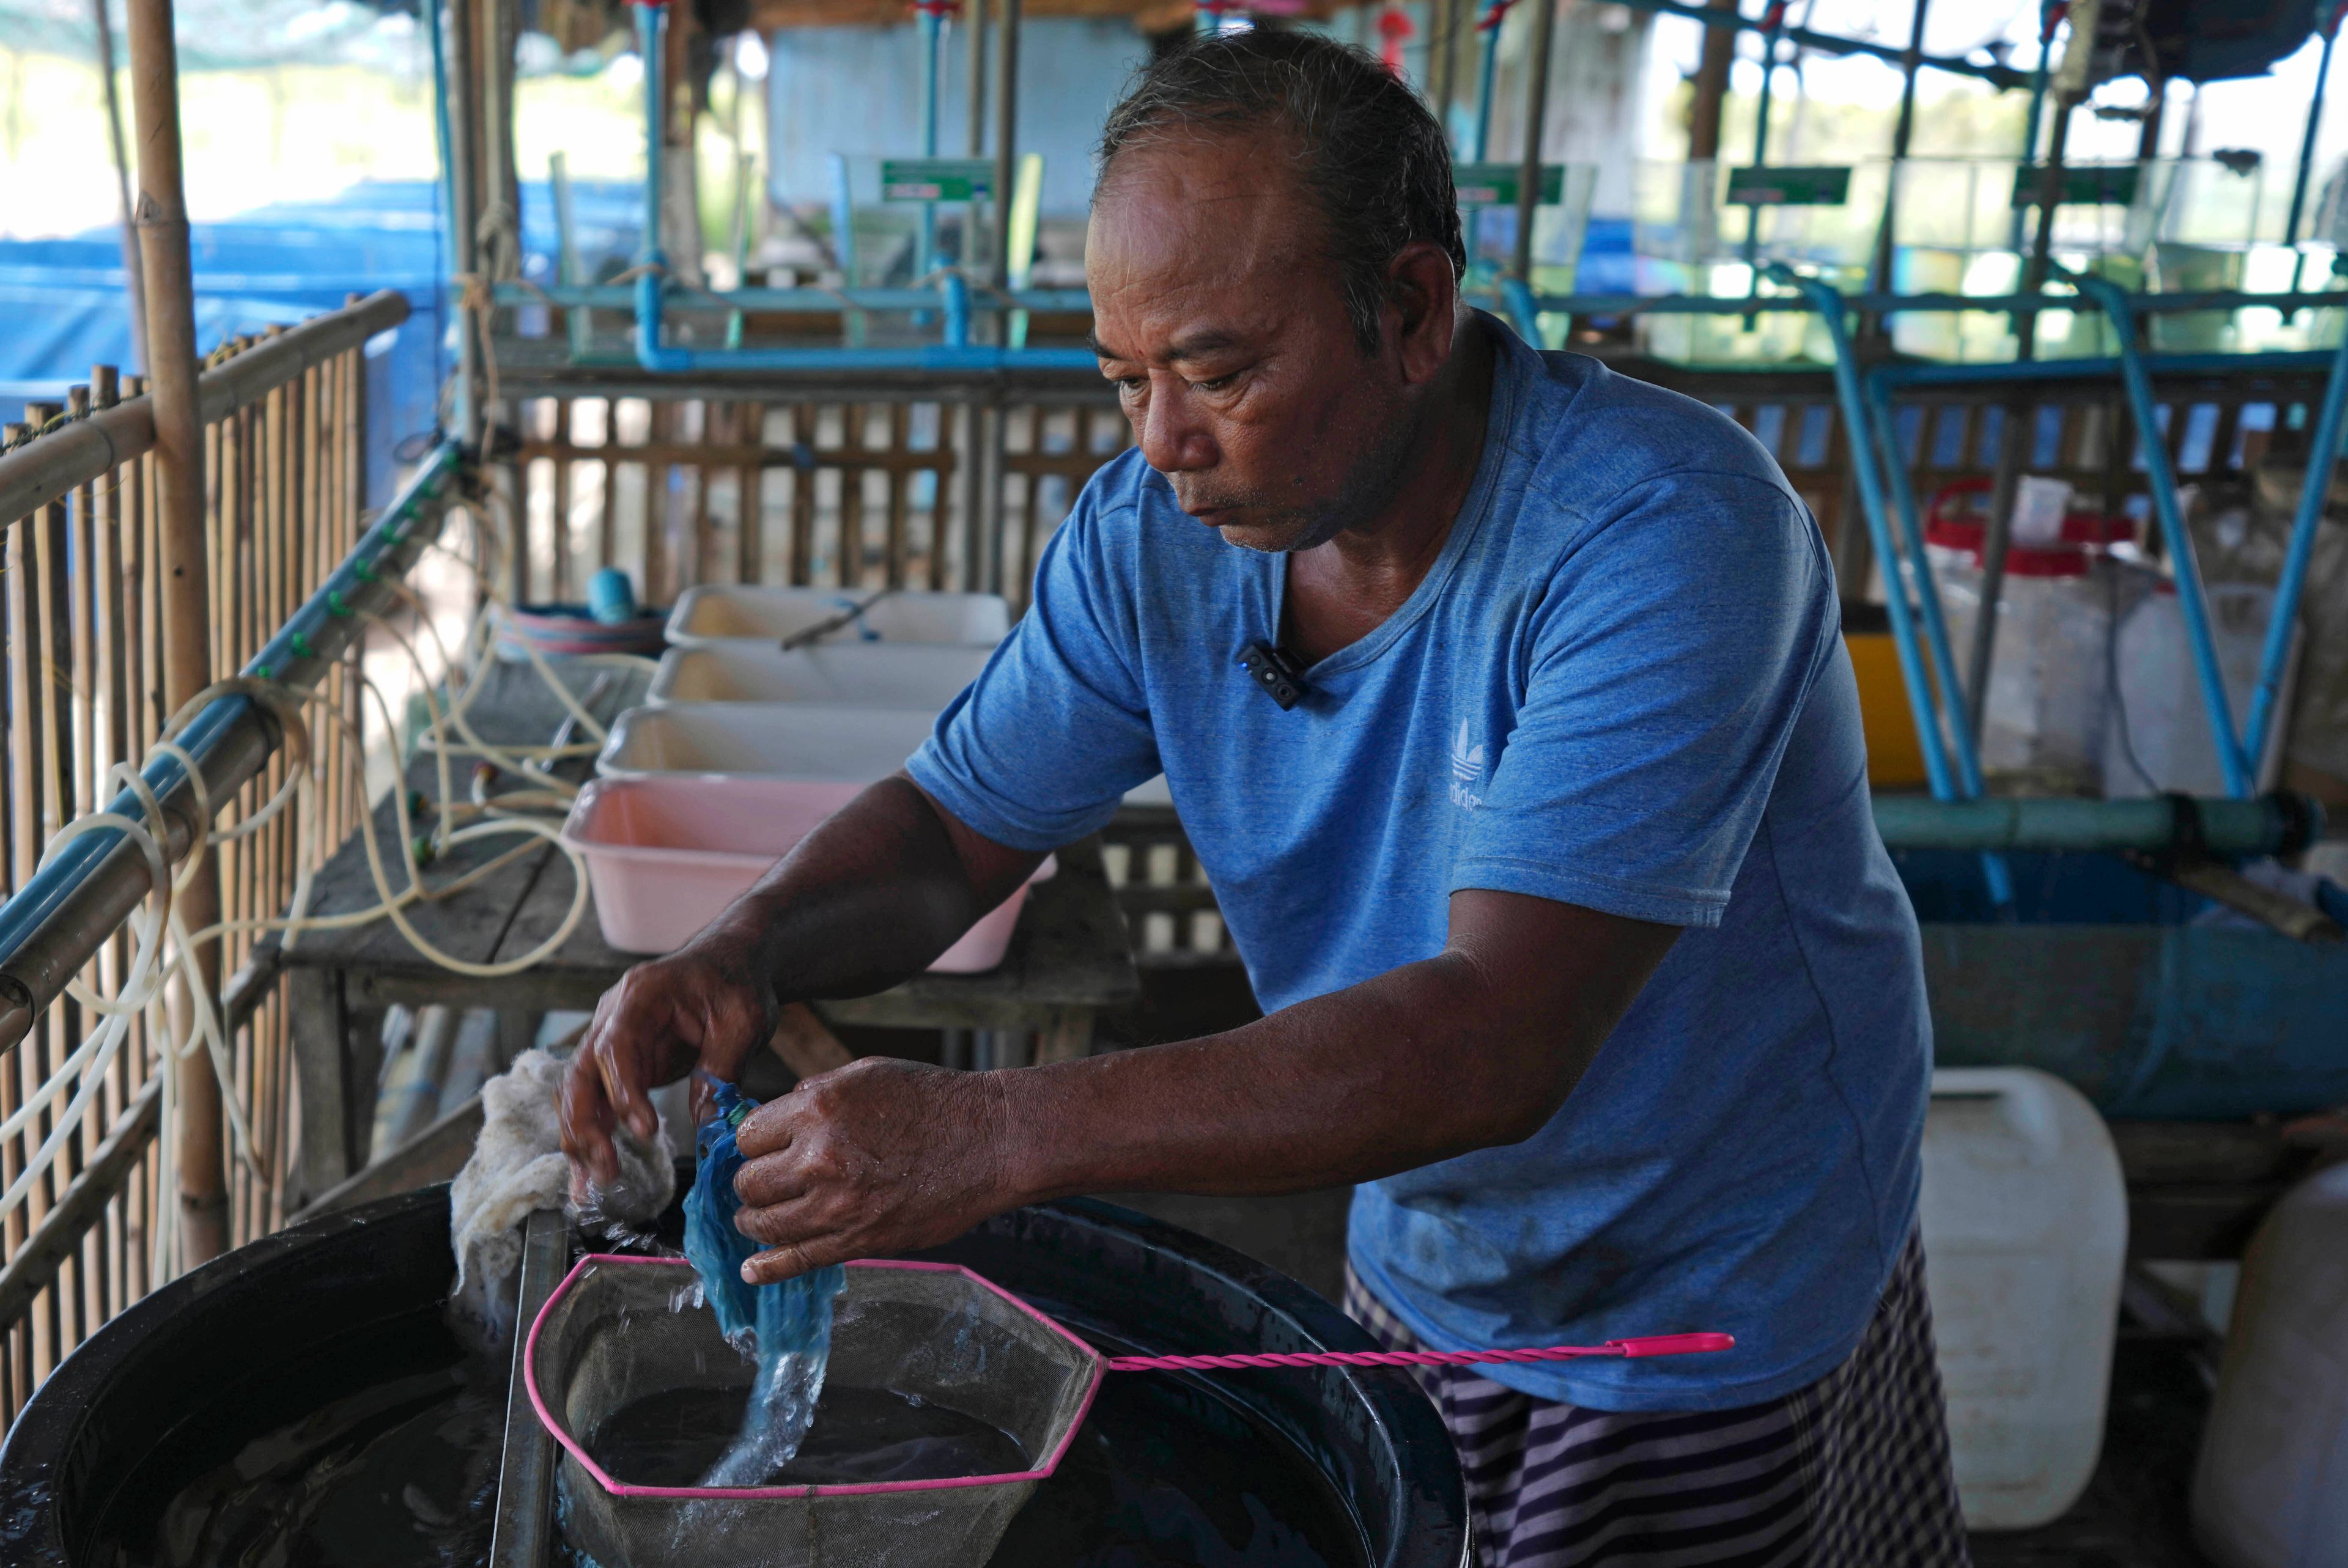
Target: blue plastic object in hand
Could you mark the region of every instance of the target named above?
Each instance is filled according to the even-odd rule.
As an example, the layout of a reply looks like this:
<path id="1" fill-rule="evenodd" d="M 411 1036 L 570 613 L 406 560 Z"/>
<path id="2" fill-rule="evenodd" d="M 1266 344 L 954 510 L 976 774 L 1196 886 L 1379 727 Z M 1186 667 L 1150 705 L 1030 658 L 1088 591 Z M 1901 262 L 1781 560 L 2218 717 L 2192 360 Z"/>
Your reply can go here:
<path id="1" fill-rule="evenodd" d="M 837 1264 L 775 1285 L 753 1286 L 743 1281 L 740 1267 L 760 1246 L 734 1225 L 741 1204 L 734 1180 L 745 1163 L 736 1143 L 736 1129 L 757 1105 L 732 1084 L 706 1078 L 713 1089 L 715 1115 L 700 1126 L 697 1138 L 698 1163 L 695 1183 L 685 1200 L 685 1250 L 726 1338 L 747 1348 L 753 1339 L 762 1368 L 781 1355 L 828 1350 L 833 1299 L 845 1286 L 845 1269 Z"/>

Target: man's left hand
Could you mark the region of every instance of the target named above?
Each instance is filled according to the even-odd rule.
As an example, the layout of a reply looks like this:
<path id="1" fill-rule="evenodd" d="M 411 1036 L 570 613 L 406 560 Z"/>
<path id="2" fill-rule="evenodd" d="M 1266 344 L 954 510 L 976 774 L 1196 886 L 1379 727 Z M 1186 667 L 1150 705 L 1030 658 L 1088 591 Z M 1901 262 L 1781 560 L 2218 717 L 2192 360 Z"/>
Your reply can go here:
<path id="1" fill-rule="evenodd" d="M 932 1246 L 1023 1201 L 1012 1188 L 1007 1095 L 1000 1074 L 962 1072 L 884 1058 L 868 1058 L 803 1081 L 790 1094 L 757 1108 L 738 1129 L 737 1143 L 747 1162 L 735 1184 L 744 1204 L 735 1222 L 742 1232 L 767 1247 L 744 1264 L 745 1280 L 762 1286 L 834 1264 Z"/>

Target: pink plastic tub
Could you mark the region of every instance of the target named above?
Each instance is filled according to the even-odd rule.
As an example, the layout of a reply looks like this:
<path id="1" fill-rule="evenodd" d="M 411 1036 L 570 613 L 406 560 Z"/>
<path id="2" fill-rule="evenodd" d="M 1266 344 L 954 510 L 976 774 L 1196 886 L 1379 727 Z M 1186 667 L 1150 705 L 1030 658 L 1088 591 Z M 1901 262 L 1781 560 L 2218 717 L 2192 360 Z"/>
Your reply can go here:
<path id="1" fill-rule="evenodd" d="M 658 774 L 590 782 L 574 803 L 561 836 L 586 859 L 596 915 L 606 942 L 623 952 L 670 953 L 685 944 L 818 825 L 860 792 L 862 784 L 686 774 Z M 1000 965 L 1033 882 L 1046 879 L 1056 868 L 1048 857 L 1033 878 L 977 922 L 929 968 L 934 973 L 974 973 Z"/>

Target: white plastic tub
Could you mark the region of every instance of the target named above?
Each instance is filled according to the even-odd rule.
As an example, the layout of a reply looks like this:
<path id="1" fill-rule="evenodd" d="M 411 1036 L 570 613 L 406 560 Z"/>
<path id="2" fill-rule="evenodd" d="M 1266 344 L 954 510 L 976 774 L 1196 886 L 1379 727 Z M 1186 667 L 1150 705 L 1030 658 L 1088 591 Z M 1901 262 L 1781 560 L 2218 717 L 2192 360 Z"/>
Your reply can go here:
<path id="1" fill-rule="evenodd" d="M 668 641 L 677 647 L 695 647 L 720 639 L 757 639 L 773 642 L 826 623 L 873 597 L 870 590 L 704 585 L 685 590 L 674 609 L 667 626 Z M 898 591 L 877 600 L 854 620 L 825 634 L 823 642 L 873 641 L 993 645 L 1007 634 L 1011 620 L 1007 602 L 998 595 Z"/>
<path id="2" fill-rule="evenodd" d="M 614 723 L 596 765 L 601 776 L 616 779 L 661 774 L 727 774 L 863 785 L 896 772 L 931 733 L 935 716 L 917 710 L 853 708 L 769 703 L 670 703 L 629 710 Z"/>
<path id="3" fill-rule="evenodd" d="M 1921 1229 L 1940 1367 L 1946 1392 L 1954 1473 L 1966 1525 L 1980 1530 L 2022 1530 L 2054 1520 L 2075 1502 L 2091 1477 L 2100 1449 L 2128 1227 L 2125 1189 L 2116 1148 L 2099 1114 L 2077 1090 L 2036 1070 L 1997 1068 L 1935 1071 L 1922 1147 Z"/>
<path id="4" fill-rule="evenodd" d="M 670 650 L 663 656 L 645 696 L 649 702 L 741 702 L 824 704 L 940 711 L 976 678 L 991 655 L 986 648 L 903 643 L 827 644 L 787 651 L 773 642 L 729 640 Z"/>
<path id="5" fill-rule="evenodd" d="M 812 830 L 860 792 L 856 783 L 671 775 L 591 781 L 576 800 L 562 830 L 562 841 L 579 850 L 586 860 L 596 915 L 607 944 L 623 951 L 650 954 L 671 952 L 686 943 Z M 1033 880 L 1045 879 L 1056 867 L 1048 857 L 1032 879 L 975 924 L 931 966 L 932 972 L 973 974 L 1001 964 Z"/>
<path id="6" fill-rule="evenodd" d="M 685 774 L 870 783 L 897 771 L 926 738 L 935 723 L 932 714 L 915 710 L 867 709 L 787 703 L 723 702 L 675 702 L 629 710 L 614 725 L 596 764 L 598 774 L 610 779 Z M 1161 774 L 1125 795 L 1128 806 L 1171 806 L 1170 790 Z"/>
<path id="7" fill-rule="evenodd" d="M 2209 796 L 2227 793 L 2179 602 L 2173 583 L 2163 581 L 2122 618 L 2114 651 L 2119 719 L 2104 734 L 2103 784 L 2107 797 L 2138 796 L 2166 790 Z M 2241 583 L 2211 583 L 2207 589 L 2214 642 L 2233 723 L 2242 725 L 2256 682 L 2274 597 L 2271 587 Z M 2302 633 L 2295 630 L 2264 753 L 2253 762 L 2260 789 L 2272 788 L 2280 776 Z"/>

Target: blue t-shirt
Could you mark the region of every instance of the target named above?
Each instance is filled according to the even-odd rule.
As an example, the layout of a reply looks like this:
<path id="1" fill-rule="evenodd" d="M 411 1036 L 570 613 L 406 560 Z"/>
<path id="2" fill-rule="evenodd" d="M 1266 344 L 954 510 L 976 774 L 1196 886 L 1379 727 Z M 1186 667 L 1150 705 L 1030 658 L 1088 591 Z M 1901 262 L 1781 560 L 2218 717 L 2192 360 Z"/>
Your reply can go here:
<path id="1" fill-rule="evenodd" d="M 909 764 L 918 784 L 979 833 L 1022 849 L 1053 848 L 1102 827 L 1127 790 L 1161 771 L 1263 1008 L 1278 1009 L 1441 952 L 1455 889 L 1501 889 L 1685 928 L 1560 1109 L 1537 1134 L 1357 1187 L 1348 1244 L 1355 1272 L 1426 1343 L 1446 1349 L 1538 1346 L 1701 1329 L 1734 1333 L 1735 1351 L 1693 1358 L 1516 1365 L 1487 1372 L 1534 1396 L 1618 1410 L 1729 1409 L 1787 1394 L 1833 1369 L 1854 1348 L 1914 1222 L 1930 1039 L 1914 915 L 1871 822 L 1858 698 L 1820 531 L 1766 451 L 1726 416 L 1577 355 L 1536 353 L 1487 319 L 1498 350 L 1486 445 L 1473 486 L 1433 569 L 1384 625 L 1308 670 L 1304 702 L 1283 712 L 1238 667 L 1241 650 L 1281 627 L 1285 558 L 1237 549 L 1179 510 L 1167 484 L 1131 450 L 1100 470 L 1043 554 L 1031 610 Z"/>

